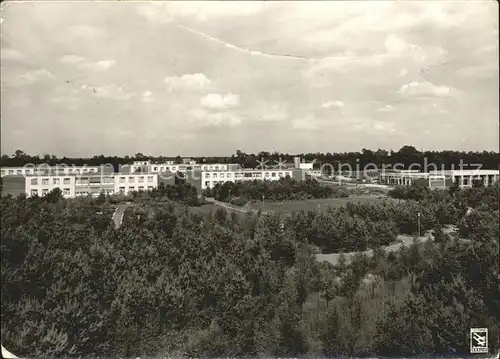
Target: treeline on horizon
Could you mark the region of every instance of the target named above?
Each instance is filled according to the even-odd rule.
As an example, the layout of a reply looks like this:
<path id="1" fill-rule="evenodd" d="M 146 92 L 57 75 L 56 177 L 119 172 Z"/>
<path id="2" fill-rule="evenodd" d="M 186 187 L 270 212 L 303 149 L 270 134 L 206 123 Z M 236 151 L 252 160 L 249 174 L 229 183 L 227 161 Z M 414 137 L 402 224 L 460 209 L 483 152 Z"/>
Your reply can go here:
<path id="1" fill-rule="evenodd" d="M 318 168 L 323 164 L 331 164 L 336 168 L 342 164 L 351 166 L 362 170 L 367 164 L 373 164 L 379 168 L 390 165 L 402 165 L 406 168 L 413 164 L 419 164 L 423 167 L 435 163 L 439 169 L 458 169 L 462 163 L 464 169 L 477 169 L 478 164 L 483 169 L 498 169 L 500 165 L 500 153 L 492 151 L 455 151 L 451 150 L 441 151 L 420 151 L 412 146 L 406 145 L 397 151 L 379 149 L 375 151 L 363 148 L 360 152 L 326 153 L 302 153 L 294 154 L 262 151 L 258 153 L 248 153 L 238 150 L 232 156 L 190 157 L 200 163 L 232 163 L 239 164 L 247 168 L 256 168 L 262 158 L 268 164 L 277 163 L 281 158 L 281 161 L 292 162 L 294 157 L 298 156 L 307 162 L 316 160 L 314 167 Z M 11 155 L 2 155 L 0 159 L 0 166 L 12 167 L 23 166 L 27 164 L 40 164 L 45 163 L 50 165 L 63 164 L 80 166 L 85 165 L 93 166 L 104 164 L 112 164 L 116 170 L 122 165 L 141 160 L 149 160 L 162 163 L 171 159 L 177 163 L 182 163 L 182 156 L 156 156 L 137 153 L 132 156 L 114 156 L 96 155 L 90 158 L 77 158 L 59 157 L 48 154 L 42 156 L 36 155 L 30 155 L 21 150 L 17 150 Z"/>

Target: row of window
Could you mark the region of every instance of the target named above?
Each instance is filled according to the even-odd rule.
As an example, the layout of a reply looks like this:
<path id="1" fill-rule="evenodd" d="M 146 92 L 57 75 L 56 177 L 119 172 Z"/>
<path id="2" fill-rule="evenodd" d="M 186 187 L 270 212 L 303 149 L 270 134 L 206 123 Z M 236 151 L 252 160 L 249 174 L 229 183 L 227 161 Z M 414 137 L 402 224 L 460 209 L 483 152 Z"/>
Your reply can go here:
<path id="1" fill-rule="evenodd" d="M 99 168 L 61 168 L 63 167 L 55 169 L 53 168 L 36 169 L 34 168 L 16 169 L 18 170 L 11 169 L 7 170 L 5 169 L 0 170 L 2 175 L 15 175 L 36 174 L 48 174 L 52 172 L 60 172 L 65 174 L 70 173 L 76 173 L 74 174 L 83 173 L 97 173 Z"/>
<path id="2" fill-rule="evenodd" d="M 206 165 L 202 166 L 198 165 L 193 166 L 195 167 L 191 166 L 154 166 L 153 169 L 154 172 L 162 172 L 169 171 L 173 172 L 178 171 L 193 170 L 227 170 L 227 166 L 217 166 L 219 165 L 212 166 Z"/>
<path id="3" fill-rule="evenodd" d="M 129 187 L 127 188 L 124 186 L 120 187 L 119 186 L 119 191 L 122 192 L 142 191 L 146 190 L 145 186 Z M 147 186 L 147 191 L 151 191 L 155 188 L 152 186 Z"/>
<path id="4" fill-rule="evenodd" d="M 41 181 L 41 185 L 50 185 L 50 178 L 42 178 Z M 57 185 L 61 184 L 60 178 L 52 178 L 52 185 Z M 33 178 L 30 180 L 31 184 L 32 185 L 38 185 L 39 183 L 38 178 Z M 69 184 L 71 183 L 71 179 L 69 178 L 64 178 L 63 180 L 63 184 Z"/>
<path id="5" fill-rule="evenodd" d="M 273 178 L 287 176 L 291 176 L 291 172 L 256 172 L 250 173 L 252 172 L 248 172 L 244 173 L 234 173 L 234 177 L 235 178 L 244 178 L 248 177 L 257 178 L 263 178 L 262 174 L 264 174 L 264 178 Z M 206 178 L 231 178 L 233 177 L 233 173 L 232 172 L 229 172 L 225 173 L 205 173 L 204 176 Z"/>
<path id="6" fill-rule="evenodd" d="M 135 183 L 135 177 L 133 176 L 129 176 L 128 179 L 128 183 Z M 154 176 L 147 176 L 147 182 L 152 183 L 154 182 Z M 125 183 L 127 178 L 124 176 L 123 176 L 119 178 L 119 183 Z M 145 179 L 145 176 L 139 176 L 138 179 L 138 183 L 143 183 Z"/>
<path id="7" fill-rule="evenodd" d="M 49 189 L 42 189 L 40 193 L 38 189 L 32 189 L 31 192 L 31 196 L 37 196 L 41 194 L 43 196 L 47 195 L 49 193 Z M 63 195 L 70 195 L 71 193 L 71 192 L 70 188 L 63 188 L 62 191 Z"/>

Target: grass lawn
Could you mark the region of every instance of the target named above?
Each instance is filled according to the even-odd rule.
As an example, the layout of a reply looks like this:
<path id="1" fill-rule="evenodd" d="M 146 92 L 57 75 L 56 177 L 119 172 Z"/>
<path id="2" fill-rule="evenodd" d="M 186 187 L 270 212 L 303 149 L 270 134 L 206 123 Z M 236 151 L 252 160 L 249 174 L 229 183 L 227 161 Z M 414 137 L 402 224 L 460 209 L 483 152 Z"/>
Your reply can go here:
<path id="1" fill-rule="evenodd" d="M 302 210 L 307 211 L 318 210 L 326 211 L 329 207 L 333 207 L 333 208 L 346 205 L 349 202 L 358 203 L 362 203 L 378 201 L 383 201 L 383 199 L 379 199 L 380 196 L 373 195 L 375 196 L 362 196 L 343 198 L 312 199 L 308 200 L 301 200 L 281 202 L 265 202 L 263 207 L 265 212 L 280 212 L 286 214 L 297 212 Z M 257 210 L 261 208 L 261 202 L 248 204 L 248 208 L 250 208 Z"/>

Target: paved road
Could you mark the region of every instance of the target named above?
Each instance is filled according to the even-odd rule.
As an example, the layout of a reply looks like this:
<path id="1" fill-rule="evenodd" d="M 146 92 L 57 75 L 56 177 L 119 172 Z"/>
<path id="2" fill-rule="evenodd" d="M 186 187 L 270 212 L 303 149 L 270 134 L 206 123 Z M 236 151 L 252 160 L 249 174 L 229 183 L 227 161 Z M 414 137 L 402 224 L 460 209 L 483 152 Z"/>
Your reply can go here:
<path id="1" fill-rule="evenodd" d="M 407 235 L 398 235 L 397 239 L 401 242 L 387 246 L 383 247 L 386 252 L 394 252 L 399 250 L 402 246 L 409 247 L 414 242 L 414 237 Z M 321 262 L 325 261 L 335 265 L 337 264 L 340 257 L 340 253 L 334 253 L 330 254 L 316 254 L 316 260 Z M 443 229 L 444 233 L 450 234 L 456 231 L 456 227 L 452 225 L 446 225 Z M 417 238 L 417 242 L 424 242 L 429 239 L 430 231 L 425 235 Z M 348 261 L 352 257 L 359 252 L 349 252 L 343 254 Z M 361 253 L 363 253 L 370 257 L 373 255 L 373 250 L 368 250 Z M 467 239 L 459 239 L 460 241 L 465 242 L 471 242 Z"/>
<path id="2" fill-rule="evenodd" d="M 8 351 L 2 346 L 1 345 L 1 350 L 2 358 L 12 358 L 10 359 L 18 358 L 18 357 Z"/>
<path id="3" fill-rule="evenodd" d="M 237 207 L 231 205 L 224 202 L 218 201 L 213 198 L 205 198 L 207 202 L 209 202 L 220 207 L 222 207 L 228 210 L 231 210 L 243 213 L 247 213 L 251 212 L 258 213 L 258 211 L 253 209 L 249 209 Z M 266 215 L 269 213 L 265 212 L 262 212 L 262 214 Z"/>
<path id="4" fill-rule="evenodd" d="M 131 206 L 131 204 L 124 203 L 126 204 L 119 204 L 117 208 L 113 214 L 113 218 L 112 216 L 115 225 L 115 229 L 117 229 L 122 225 L 123 221 L 124 214 L 126 209 L 127 208 Z"/>

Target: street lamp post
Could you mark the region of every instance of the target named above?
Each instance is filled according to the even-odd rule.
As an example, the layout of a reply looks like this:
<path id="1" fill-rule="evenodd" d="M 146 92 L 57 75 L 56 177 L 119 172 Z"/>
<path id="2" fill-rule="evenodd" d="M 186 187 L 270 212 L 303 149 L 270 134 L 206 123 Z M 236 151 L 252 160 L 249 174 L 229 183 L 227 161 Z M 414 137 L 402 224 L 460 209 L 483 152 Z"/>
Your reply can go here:
<path id="1" fill-rule="evenodd" d="M 266 196 L 262 195 L 261 208 L 261 213 L 265 212 L 264 211 L 264 201 L 265 197 Z"/>
<path id="2" fill-rule="evenodd" d="M 231 191 L 229 188 L 229 203 L 231 203 Z"/>
<path id="3" fill-rule="evenodd" d="M 418 235 L 420 238 L 421 234 L 421 228 L 420 219 L 421 215 L 419 211 L 417 215 L 418 223 Z"/>

